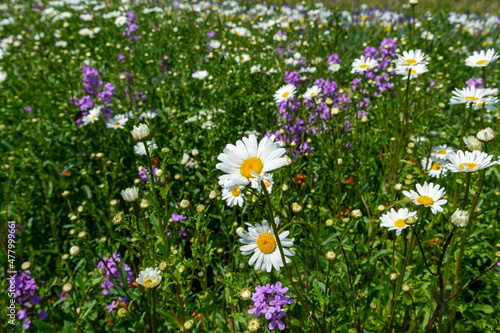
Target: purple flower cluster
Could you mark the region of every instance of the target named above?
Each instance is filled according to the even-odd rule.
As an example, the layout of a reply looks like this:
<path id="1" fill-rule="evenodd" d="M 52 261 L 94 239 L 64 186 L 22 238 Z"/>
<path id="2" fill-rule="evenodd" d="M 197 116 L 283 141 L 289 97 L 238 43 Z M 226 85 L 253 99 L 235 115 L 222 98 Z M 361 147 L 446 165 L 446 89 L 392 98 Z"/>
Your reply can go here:
<path id="1" fill-rule="evenodd" d="M 87 115 L 89 110 L 98 104 L 98 98 L 104 106 L 101 111 L 106 119 L 109 119 L 112 112 L 109 106 L 113 104 L 113 98 L 116 88 L 112 83 L 108 82 L 103 86 L 103 82 L 98 71 L 94 68 L 90 66 L 84 66 L 82 70 L 83 87 L 82 92 L 86 94 L 81 98 L 71 97 L 70 100 L 74 105 L 79 106 L 83 116 Z M 76 124 L 81 124 L 82 118 L 76 120 Z"/>
<path id="2" fill-rule="evenodd" d="M 484 88 L 482 78 L 471 78 L 465 82 L 468 89 L 469 88 L 473 86 L 476 88 L 480 89 Z"/>
<path id="3" fill-rule="evenodd" d="M 116 283 L 124 288 L 128 288 L 132 285 L 134 274 L 130 267 L 126 264 L 122 262 L 122 267 L 125 272 L 126 276 L 126 286 L 123 285 L 124 281 L 121 280 L 120 270 L 117 266 L 117 263 L 121 263 L 120 254 L 112 253 L 111 258 L 103 258 L 103 261 L 98 262 L 97 268 L 106 268 L 106 273 L 100 277 L 107 278 L 100 287 L 103 291 L 102 290 L 103 295 L 112 295 L 115 293 L 110 289 L 117 285 Z M 114 301 L 109 305 L 107 307 L 109 313 L 116 307 L 116 301 Z M 119 297 L 117 301 L 125 303 L 128 299 L 124 297 Z"/>
<path id="4" fill-rule="evenodd" d="M 287 287 L 282 288 L 282 284 L 278 281 L 273 285 L 268 284 L 265 286 L 256 286 L 256 291 L 252 295 L 252 299 L 254 302 L 253 308 L 247 311 L 250 314 L 255 314 L 258 318 L 262 313 L 268 321 L 268 326 L 269 330 L 274 330 L 277 325 L 280 330 L 285 330 L 285 325 L 281 319 L 287 314 L 283 309 L 285 306 L 293 303 L 293 299 L 289 296 L 284 294 L 288 291 Z"/>
<path id="5" fill-rule="evenodd" d="M 313 151 L 315 148 L 310 145 L 310 136 L 319 134 L 328 129 L 326 125 L 329 121 L 331 117 L 330 108 L 331 107 L 338 107 L 345 111 L 349 108 L 351 101 L 344 95 L 338 93 L 338 87 L 336 81 L 327 81 L 322 78 L 315 80 L 314 85 L 322 89 L 322 97 L 318 96 L 311 99 L 303 99 L 301 102 L 296 98 L 283 101 L 277 104 L 279 111 L 279 123 L 282 129 L 273 133 L 267 132 L 266 136 L 275 135 L 277 141 L 282 141 L 287 145 L 293 147 L 293 150 L 289 150 L 288 153 L 293 154 L 294 159 L 300 155 Z M 285 76 L 285 80 L 293 75 L 298 72 L 288 72 Z M 300 117 L 300 113 L 304 114 L 304 107 L 308 115 L 307 119 Z M 331 100 L 330 107 L 326 104 L 327 98 Z M 340 62 L 340 58 L 336 57 L 331 60 Z"/>
<path id="6" fill-rule="evenodd" d="M 294 84 L 292 85 L 298 86 L 299 85 L 301 81 L 301 77 L 302 77 L 300 73 L 296 71 L 286 71 L 284 81 L 289 84 Z"/>
<path id="7" fill-rule="evenodd" d="M 145 185 L 147 182 L 147 176 L 151 175 L 148 167 L 144 167 L 139 173 L 140 178 Z M 152 167 L 154 176 L 153 179 L 154 183 L 155 182 L 157 181 L 159 177 L 156 176 L 156 172 L 158 169 L 153 165 Z M 161 180 L 160 183 L 163 183 Z"/>
<path id="8" fill-rule="evenodd" d="M 128 41 L 130 42 L 128 43 L 132 43 L 132 41 L 137 40 L 141 37 L 139 33 L 133 33 L 139 29 L 139 28 L 135 14 L 133 11 L 129 11 L 128 13 L 127 11 L 127 25 L 124 29 L 123 31 L 123 35 L 129 37 Z"/>
<path id="9" fill-rule="evenodd" d="M 35 279 L 30 276 L 31 272 L 28 270 L 20 274 L 14 273 L 16 289 L 14 293 L 14 298 L 16 298 L 18 303 L 21 307 L 21 309 L 17 311 L 18 320 L 24 320 L 22 327 L 28 330 L 32 322 L 30 318 L 35 312 L 35 306 L 39 304 L 42 298 L 36 292 L 37 287 L 35 281 Z M 48 313 L 43 309 L 37 313 L 38 317 L 43 320 L 48 316 Z M 39 281 L 39 283 L 43 284 L 43 281 Z"/>

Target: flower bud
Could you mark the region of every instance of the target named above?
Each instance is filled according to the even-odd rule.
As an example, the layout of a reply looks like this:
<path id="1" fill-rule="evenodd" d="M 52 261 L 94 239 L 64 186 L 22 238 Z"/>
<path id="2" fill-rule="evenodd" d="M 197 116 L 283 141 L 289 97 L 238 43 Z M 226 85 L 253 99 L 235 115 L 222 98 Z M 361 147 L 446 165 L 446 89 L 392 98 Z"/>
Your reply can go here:
<path id="1" fill-rule="evenodd" d="M 155 176 L 157 177 L 161 177 L 163 173 L 163 170 L 159 169 L 158 168 L 155 172 Z"/>
<path id="2" fill-rule="evenodd" d="M 192 328 L 193 328 L 194 324 L 194 321 L 193 320 L 189 320 L 184 323 L 184 328 L 188 330 Z"/>
<path id="3" fill-rule="evenodd" d="M 328 219 L 325 221 L 325 225 L 329 227 L 333 225 L 334 221 L 332 219 Z"/>
<path id="4" fill-rule="evenodd" d="M 73 256 L 77 256 L 80 252 L 80 248 L 77 246 L 72 246 L 69 251 L 70 255 Z"/>
<path id="5" fill-rule="evenodd" d="M 464 141 L 467 147 L 470 151 L 478 150 L 482 150 L 482 144 L 477 138 L 473 136 L 468 136 L 470 137 L 463 137 L 463 141 Z"/>
<path id="6" fill-rule="evenodd" d="M 331 111 L 330 109 L 332 115 L 338 115 L 339 113 L 340 112 L 338 107 L 333 107 L 332 109 L 331 107 Z"/>
<path id="7" fill-rule="evenodd" d="M 149 203 L 146 199 L 142 199 L 140 204 L 140 208 L 143 209 L 145 209 L 149 207 Z"/>
<path id="8" fill-rule="evenodd" d="M 476 138 L 481 141 L 484 142 L 489 142 L 495 139 L 495 134 L 491 128 L 492 127 L 488 127 L 488 128 L 481 130 L 477 133 Z"/>
<path id="9" fill-rule="evenodd" d="M 362 217 L 363 216 L 361 210 L 357 209 L 355 210 L 353 210 L 351 214 L 352 214 L 353 217 L 358 219 Z"/>
<path id="10" fill-rule="evenodd" d="M 147 125 L 145 124 L 139 124 L 139 126 L 133 126 L 133 130 L 131 132 L 132 135 L 134 140 L 140 142 L 146 141 L 150 136 L 150 131 Z"/>
<path id="11" fill-rule="evenodd" d="M 325 258 L 330 261 L 332 261 L 336 259 L 336 255 L 333 251 L 329 251 L 325 254 Z"/>
<path id="12" fill-rule="evenodd" d="M 244 228 L 243 227 L 239 227 L 236 229 L 236 233 L 239 234 L 244 232 Z"/>
<path id="13" fill-rule="evenodd" d="M 123 318 L 127 316 L 128 314 L 128 310 L 125 308 L 120 308 L 117 313 L 118 317 Z"/>
<path id="14" fill-rule="evenodd" d="M 205 206 L 201 204 L 200 204 L 196 207 L 196 211 L 199 213 L 200 213 L 204 212 L 205 208 Z"/>
<path id="15" fill-rule="evenodd" d="M 22 271 L 23 270 L 27 270 L 31 267 L 31 263 L 28 261 L 24 262 L 21 266 Z"/>
<path id="16" fill-rule="evenodd" d="M 417 221 L 417 219 L 416 218 L 412 216 L 408 216 L 405 220 L 404 222 L 409 225 L 415 224 Z"/>
<path id="17" fill-rule="evenodd" d="M 167 267 L 167 263 L 163 261 L 159 264 L 159 267 L 160 271 L 164 271 Z"/>
<path id="18" fill-rule="evenodd" d="M 215 199 L 217 196 L 217 195 L 216 191 L 212 190 L 209 195 L 210 200 L 211 199 Z"/>
<path id="19" fill-rule="evenodd" d="M 250 300 L 252 296 L 252 292 L 247 288 L 245 288 L 241 290 L 240 294 L 240 298 L 243 300 Z"/>
<path id="20" fill-rule="evenodd" d="M 394 188 L 396 189 L 394 190 L 401 191 L 402 189 L 402 184 L 398 183 L 399 184 L 396 184 Z"/>
<path id="21" fill-rule="evenodd" d="M 302 210 L 302 206 L 295 202 L 293 203 L 292 204 L 292 209 L 294 213 L 300 213 Z"/>
<path id="22" fill-rule="evenodd" d="M 66 283 L 63 287 L 63 289 L 62 287 L 63 292 L 67 293 L 71 291 L 72 289 L 72 284 L 70 283 Z"/>
<path id="23" fill-rule="evenodd" d="M 389 277 L 391 279 L 389 280 L 393 280 L 397 279 L 397 274 L 395 273 L 391 273 Z"/>
<path id="24" fill-rule="evenodd" d="M 64 198 L 68 196 L 70 193 L 69 191 L 64 191 L 63 190 L 62 195 Z"/>
<path id="25" fill-rule="evenodd" d="M 457 209 L 453 214 L 450 220 L 452 224 L 456 226 L 458 228 L 464 228 L 468 225 L 469 219 L 469 215 L 467 211 L 463 210 Z"/>
<path id="26" fill-rule="evenodd" d="M 180 207 L 184 209 L 186 209 L 190 206 L 190 202 L 186 199 L 182 200 L 180 203 Z"/>

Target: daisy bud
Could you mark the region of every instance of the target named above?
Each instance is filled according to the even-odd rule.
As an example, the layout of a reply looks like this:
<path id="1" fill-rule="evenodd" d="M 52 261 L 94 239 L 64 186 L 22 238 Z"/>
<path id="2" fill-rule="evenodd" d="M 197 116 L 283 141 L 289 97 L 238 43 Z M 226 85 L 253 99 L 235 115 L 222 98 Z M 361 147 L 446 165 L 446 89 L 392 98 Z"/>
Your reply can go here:
<path id="1" fill-rule="evenodd" d="M 71 291 L 72 289 L 72 284 L 70 283 L 66 283 L 63 287 L 63 289 L 62 287 L 63 292 L 67 293 Z"/>
<path id="2" fill-rule="evenodd" d="M 82 238 L 86 236 L 86 232 L 84 231 L 80 231 L 82 232 L 78 233 L 77 237 Z"/>
<path id="3" fill-rule="evenodd" d="M 408 216 L 405 220 L 405 223 L 409 225 L 415 224 L 417 222 L 416 218 L 412 216 Z"/>
<path id="4" fill-rule="evenodd" d="M 300 213 L 302 210 L 302 206 L 295 202 L 293 203 L 292 204 L 292 209 L 294 213 Z"/>
<path id="5" fill-rule="evenodd" d="M 79 316 L 81 312 L 81 308 L 79 306 L 76 310 L 77 315 Z"/>
<path id="6" fill-rule="evenodd" d="M 363 216 L 361 210 L 357 209 L 355 210 L 353 210 L 351 214 L 352 214 L 353 217 L 358 219 L 362 217 Z"/>
<path id="7" fill-rule="evenodd" d="M 372 309 L 376 309 L 377 308 L 377 304 L 373 302 L 371 304 L 370 302 L 370 306 Z"/>
<path id="8" fill-rule="evenodd" d="M 169 153 L 171 150 L 168 148 L 165 147 L 161 149 L 161 152 L 164 153 Z"/>
<path id="9" fill-rule="evenodd" d="M 327 98 L 325 101 L 325 104 L 328 105 L 332 105 L 333 104 L 333 100 L 331 98 Z"/>
<path id="10" fill-rule="evenodd" d="M 210 200 L 211 199 L 215 199 L 217 196 L 217 195 L 216 191 L 212 190 L 209 195 Z"/>
<path id="11" fill-rule="evenodd" d="M 103 153 L 100 152 L 95 155 L 97 158 L 102 158 L 103 157 Z"/>
<path id="12" fill-rule="evenodd" d="M 279 130 L 280 134 L 284 134 L 287 132 L 283 129 L 281 129 Z"/>
<path id="13" fill-rule="evenodd" d="M 24 262 L 21 266 L 21 269 L 24 270 L 28 270 L 30 268 L 31 264 L 29 261 Z"/>
<path id="14" fill-rule="evenodd" d="M 164 271 L 167 267 L 167 263 L 165 262 L 161 262 L 159 265 L 159 269 L 162 271 Z"/>
<path id="15" fill-rule="evenodd" d="M 184 209 L 186 209 L 190 206 L 190 202 L 186 199 L 182 200 L 180 203 L 180 207 Z"/>
<path id="16" fill-rule="evenodd" d="M 391 273 L 389 277 L 391 279 L 389 280 L 393 280 L 397 279 L 397 274 L 395 273 Z"/>
<path id="17" fill-rule="evenodd" d="M 113 218 L 112 222 L 115 224 L 120 224 L 122 222 L 123 218 L 123 214 L 125 213 L 122 212 L 120 212 L 116 214 Z"/>
<path id="18" fill-rule="evenodd" d="M 135 126 L 134 124 L 133 130 L 131 132 L 132 135 L 134 140 L 139 142 L 146 141 L 150 136 L 150 131 L 147 125 L 145 124 L 139 124 L 139 126 Z"/>
<path id="19" fill-rule="evenodd" d="M 138 188 L 136 187 L 132 187 L 130 188 L 126 188 L 126 189 L 121 191 L 120 193 L 123 199 L 128 202 L 132 202 L 136 200 L 138 197 Z"/>
<path id="20" fill-rule="evenodd" d="M 205 209 L 205 206 L 201 204 L 199 204 L 196 208 L 196 209 L 198 213 L 202 213 Z"/>
<path id="21" fill-rule="evenodd" d="M 470 151 L 478 150 L 482 150 L 482 144 L 477 138 L 473 136 L 468 136 L 470 137 L 463 137 L 463 141 L 464 141 L 467 147 Z"/>
<path id="22" fill-rule="evenodd" d="M 69 191 L 64 191 L 63 190 L 62 195 L 64 198 L 68 196 L 70 193 Z"/>
<path id="23" fill-rule="evenodd" d="M 62 260 L 67 260 L 69 258 L 69 254 L 63 254 L 61 257 Z"/>
<path id="24" fill-rule="evenodd" d="M 489 142 L 495 139 L 495 134 L 491 128 L 492 127 L 488 127 L 488 128 L 481 130 L 477 133 L 476 138 L 481 141 L 484 142 Z"/>
<path id="25" fill-rule="evenodd" d="M 343 159 L 341 158 L 340 157 L 337 161 L 338 165 L 342 165 L 343 163 Z"/>
<path id="26" fill-rule="evenodd" d="M 335 260 L 336 256 L 336 255 L 333 251 L 329 251 L 325 254 L 325 258 L 330 261 L 331 261 Z"/>
<path id="27" fill-rule="evenodd" d="M 410 290 L 410 287 L 409 286 L 405 284 L 404 286 L 403 284 L 402 290 L 406 292 Z"/>
<path id="28" fill-rule="evenodd" d="M 339 113 L 340 112 L 338 107 L 333 107 L 332 109 L 331 107 L 331 111 L 330 109 L 332 115 L 338 115 Z"/>
<path id="29" fill-rule="evenodd" d="M 469 215 L 467 211 L 463 210 L 457 209 L 453 214 L 450 220 L 452 224 L 458 228 L 465 228 L 467 225 L 469 221 Z"/>
<path id="30" fill-rule="evenodd" d="M 329 227 L 333 225 L 333 223 L 334 223 L 332 219 L 328 219 L 325 221 L 325 225 Z"/>
<path id="31" fill-rule="evenodd" d="M 136 280 L 136 282 L 144 287 L 144 288 L 149 289 L 153 289 L 159 286 L 160 283 L 162 278 L 160 274 L 159 273 L 159 269 L 150 267 L 151 268 L 146 268 L 146 270 L 140 272 L 139 276 Z"/>
<path id="32" fill-rule="evenodd" d="M 145 209 L 149 207 L 149 203 L 146 199 L 142 199 L 140 204 L 140 208 L 143 209 Z"/>
<path id="33" fill-rule="evenodd" d="M 192 328 L 193 328 L 194 324 L 194 321 L 193 320 L 189 320 L 184 323 L 184 328 L 188 330 Z"/>
<path id="34" fill-rule="evenodd" d="M 376 208 L 380 211 L 384 211 L 385 210 L 385 206 L 384 205 L 380 205 Z"/>
<path id="35" fill-rule="evenodd" d="M 243 300 L 250 300 L 252 296 L 252 292 L 247 288 L 245 288 L 241 290 L 240 294 L 240 298 Z"/>
<path id="36" fill-rule="evenodd" d="M 367 116 L 363 116 L 361 119 L 361 122 L 368 122 L 368 117 Z"/>
<path id="37" fill-rule="evenodd" d="M 163 170 L 159 169 L 158 168 L 155 172 L 155 176 L 157 177 L 161 177 L 163 173 Z"/>
<path id="38" fill-rule="evenodd" d="M 289 190 L 289 186 L 286 184 L 285 183 L 282 187 L 283 192 L 284 191 L 288 191 Z"/>
<path id="39" fill-rule="evenodd" d="M 116 199 L 112 199 L 110 202 L 110 204 L 111 206 L 115 206 L 118 202 Z"/>
<path id="40" fill-rule="evenodd" d="M 236 233 L 239 234 L 244 232 L 244 228 L 243 227 L 239 227 L 236 229 Z"/>
<path id="41" fill-rule="evenodd" d="M 259 319 L 255 318 L 252 318 L 248 323 L 247 328 L 249 332 L 257 332 L 260 328 L 260 323 Z"/>
<path id="42" fill-rule="evenodd" d="M 403 202 L 406 204 L 409 204 L 412 200 L 412 199 L 408 197 L 404 197 L 406 198 L 403 198 Z"/>
<path id="43" fill-rule="evenodd" d="M 69 251 L 70 255 L 73 256 L 77 256 L 80 252 L 80 248 L 77 246 L 72 246 Z"/>
<path id="44" fill-rule="evenodd" d="M 290 166 L 293 162 L 291 158 L 286 155 L 284 155 L 284 157 L 287 161 L 288 162 L 284 165 L 286 166 Z"/>
<path id="45" fill-rule="evenodd" d="M 120 308 L 117 313 L 118 317 L 123 318 L 127 316 L 128 314 L 128 310 L 125 308 Z"/>

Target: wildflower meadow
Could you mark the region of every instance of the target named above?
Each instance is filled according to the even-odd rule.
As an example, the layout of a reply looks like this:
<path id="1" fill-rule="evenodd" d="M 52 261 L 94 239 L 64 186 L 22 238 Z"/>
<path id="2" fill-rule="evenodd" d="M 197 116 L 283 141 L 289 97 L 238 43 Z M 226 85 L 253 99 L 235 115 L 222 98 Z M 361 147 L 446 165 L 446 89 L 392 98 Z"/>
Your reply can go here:
<path id="1" fill-rule="evenodd" d="M 497 6 L 483 11 L 429 9 L 415 0 L 387 7 L 306 1 L 301 2 L 140 0 L 134 1 L 62 0 L 16 1 L 0 3 L 0 107 L 1 261 L 0 322 L 3 332 L 396 332 L 500 332 L 500 187 L 499 149 L 500 18 Z"/>

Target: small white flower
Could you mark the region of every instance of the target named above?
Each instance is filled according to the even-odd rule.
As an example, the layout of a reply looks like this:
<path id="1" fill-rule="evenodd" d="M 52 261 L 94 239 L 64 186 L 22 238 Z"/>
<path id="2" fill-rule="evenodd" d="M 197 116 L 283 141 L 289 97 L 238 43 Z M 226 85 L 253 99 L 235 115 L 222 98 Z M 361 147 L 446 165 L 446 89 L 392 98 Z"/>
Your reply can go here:
<path id="1" fill-rule="evenodd" d="M 352 68 L 351 73 L 361 73 L 366 71 L 375 69 L 378 64 L 378 63 L 375 59 L 369 58 L 365 58 L 365 56 L 361 56 L 360 58 L 355 59 L 352 65 Z"/>
<path id="2" fill-rule="evenodd" d="M 106 124 L 106 125 L 108 128 L 112 128 L 116 130 L 119 129 L 124 129 L 128 119 L 126 116 L 122 115 L 117 115 L 116 117 L 110 118 Z"/>
<path id="3" fill-rule="evenodd" d="M 450 220 L 452 224 L 456 226 L 458 228 L 465 228 L 467 225 L 469 221 L 469 215 L 467 211 L 463 210 L 457 209 L 452 216 Z"/>
<path id="4" fill-rule="evenodd" d="M 497 162 L 491 162 L 493 155 L 488 155 L 487 153 L 477 150 L 470 152 L 468 151 L 464 152 L 460 150 L 456 153 L 452 153 L 448 158 L 450 162 L 449 166 L 450 172 L 476 172 L 483 169 L 487 168 L 493 165 L 497 164 Z"/>
<path id="5" fill-rule="evenodd" d="M 144 141 L 148 139 L 150 135 L 150 131 L 148 126 L 145 124 L 139 124 L 139 126 L 135 126 L 134 124 L 133 130 L 131 132 L 132 135 L 134 140 L 139 142 Z"/>
<path id="6" fill-rule="evenodd" d="M 135 201 L 138 197 L 138 188 L 136 187 L 131 187 L 123 190 L 120 193 L 122 197 L 125 201 L 130 202 Z"/>
<path id="7" fill-rule="evenodd" d="M 127 22 L 127 17 L 125 16 L 120 16 L 116 18 L 114 22 L 117 27 L 120 27 L 126 24 Z"/>
<path id="8" fill-rule="evenodd" d="M 142 155 L 147 155 L 146 150 L 144 142 L 139 142 L 134 146 L 134 150 L 135 154 Z M 151 151 L 157 148 L 157 144 L 151 141 L 147 141 L 146 144 L 148 145 L 149 151 Z"/>
<path id="9" fill-rule="evenodd" d="M 291 84 L 286 84 L 288 85 L 283 86 L 274 94 L 274 98 L 277 104 L 283 101 L 294 97 L 295 96 L 296 88 L 295 86 Z"/>
<path id="10" fill-rule="evenodd" d="M 491 128 L 492 127 L 488 127 L 488 128 L 481 130 L 476 134 L 476 138 L 481 141 L 484 142 L 489 142 L 495 139 L 495 134 Z"/>
<path id="11" fill-rule="evenodd" d="M 153 289 L 159 286 L 160 282 L 161 282 L 162 278 L 159 271 L 159 267 L 155 268 L 149 267 L 151 268 L 146 268 L 146 270 L 140 272 L 139 276 L 136 280 L 136 282 L 144 287 L 144 288 L 149 289 Z"/>
<path id="12" fill-rule="evenodd" d="M 446 193 L 444 188 L 442 188 L 437 184 L 429 183 L 425 182 L 423 186 L 419 184 L 416 185 L 417 192 L 413 190 L 409 191 L 403 191 L 403 194 L 409 198 L 413 201 L 415 205 L 423 205 L 430 208 L 433 214 L 444 211 L 444 210 L 441 206 L 447 203 L 447 200 L 441 199 Z"/>
<path id="13" fill-rule="evenodd" d="M 396 230 L 398 237 L 405 228 L 411 227 L 404 221 L 410 216 L 417 220 L 417 212 L 410 212 L 405 208 L 401 208 L 396 211 L 393 207 L 390 211 L 380 217 L 380 219 L 382 222 L 380 226 L 383 227 L 389 228 L 389 231 Z"/>
<path id="14" fill-rule="evenodd" d="M 206 78 L 209 74 L 208 71 L 204 70 L 200 71 L 197 71 L 192 74 L 192 77 L 197 79 L 202 80 Z"/>
<path id="15" fill-rule="evenodd" d="M 482 144 L 477 138 L 473 136 L 468 136 L 470 137 L 463 137 L 463 140 L 466 145 L 466 146 L 470 151 L 481 150 L 482 150 Z"/>
<path id="16" fill-rule="evenodd" d="M 98 106 L 90 110 L 88 114 L 87 115 L 83 117 L 83 124 L 86 125 L 93 123 L 97 121 L 101 112 L 101 108 L 102 107 Z"/>

